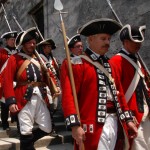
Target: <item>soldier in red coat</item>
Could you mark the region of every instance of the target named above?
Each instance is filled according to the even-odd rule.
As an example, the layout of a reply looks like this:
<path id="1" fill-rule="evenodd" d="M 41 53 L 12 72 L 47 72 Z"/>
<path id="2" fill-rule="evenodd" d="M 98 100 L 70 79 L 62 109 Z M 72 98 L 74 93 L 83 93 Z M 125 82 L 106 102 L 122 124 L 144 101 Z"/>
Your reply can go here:
<path id="1" fill-rule="evenodd" d="M 139 150 L 143 149 L 147 150 L 150 149 L 150 135 L 149 131 L 150 123 L 149 115 L 150 103 L 150 90 L 147 85 L 146 83 L 145 76 L 147 73 L 142 64 L 139 58 L 138 52 L 141 47 L 142 43 L 144 40 L 144 32 L 146 28 L 145 26 L 132 26 L 128 24 L 122 28 L 122 29 L 120 33 L 120 38 L 122 42 L 123 46 L 119 52 L 118 54 L 111 58 L 111 62 L 115 65 L 117 72 L 118 78 L 121 82 L 126 99 L 129 108 L 132 112 L 135 121 L 138 128 L 138 135 L 133 141 L 131 145 L 131 149 L 134 150 Z"/>
<path id="2" fill-rule="evenodd" d="M 15 46 L 15 39 L 17 36 L 17 31 L 10 31 L 12 32 L 7 32 L 2 35 L 1 38 L 5 40 L 5 47 L 0 49 L 0 71 L 1 85 L 0 90 L 1 96 L 0 94 L 1 102 L 1 117 L 3 130 L 8 130 L 9 128 L 8 118 L 9 116 L 9 109 L 5 104 L 5 98 L 3 96 L 3 87 L 2 83 L 4 71 L 6 66 L 7 66 L 7 61 L 10 56 L 15 53 L 16 53 Z"/>
<path id="3" fill-rule="evenodd" d="M 56 48 L 55 42 L 51 39 L 48 39 L 44 40 L 37 44 L 38 47 L 40 52 L 40 55 L 46 64 L 47 68 L 51 68 L 50 69 L 52 72 L 55 78 L 57 85 L 57 86 L 60 90 L 59 79 L 60 77 L 59 72 L 60 72 L 58 63 L 55 57 L 53 56 L 52 51 L 53 50 L 57 49 Z M 57 132 L 56 131 L 53 117 L 55 113 L 57 110 L 58 102 L 59 98 L 57 97 L 53 98 L 52 97 L 51 104 L 51 109 L 50 113 L 51 111 L 52 123 L 52 129 L 51 136 L 55 136 L 54 137 L 58 136 Z"/>
<path id="4" fill-rule="evenodd" d="M 104 18 L 93 20 L 82 26 L 78 31 L 82 35 L 86 36 L 88 43 L 88 47 L 85 51 L 85 55 L 79 57 L 75 57 L 76 59 L 71 60 L 76 90 L 79 109 L 80 115 L 80 121 L 75 107 L 73 94 L 72 93 L 72 89 L 68 72 L 67 60 L 64 60 L 61 69 L 62 100 L 62 105 L 66 122 L 67 128 L 72 130 L 72 135 L 75 140 L 75 149 L 82 149 L 82 143 L 83 141 L 86 150 L 112 150 L 116 148 L 119 149 L 123 149 L 122 146 L 127 147 L 129 146 L 124 144 L 126 143 L 121 143 L 122 145 L 117 146 L 116 141 L 121 140 L 117 134 L 120 125 L 127 126 L 131 129 L 132 133 L 131 137 L 136 136 L 136 127 L 132 121 L 132 117 L 129 110 L 126 105 L 124 97 L 121 91 L 118 92 L 113 81 L 110 77 L 111 73 L 114 77 L 114 70 L 110 66 L 108 59 L 105 55 L 109 48 L 111 35 L 112 35 L 120 29 L 121 29 L 121 25 L 117 22 L 111 19 Z M 119 90 L 120 85 L 116 78 L 116 85 Z M 102 65 L 104 67 L 99 67 Z"/>
<path id="5" fill-rule="evenodd" d="M 48 107 L 49 107 L 49 102 L 47 96 L 47 82 L 48 84 L 46 73 L 47 75 L 47 70 L 41 68 L 41 65 L 39 59 L 35 50 L 38 37 L 37 31 L 34 27 L 20 33 L 16 39 L 16 45 L 18 48 L 21 47 L 21 50 L 16 54 L 11 56 L 8 61 L 7 68 L 5 69 L 4 84 L 4 94 L 6 99 L 6 103 L 9 108 L 10 112 L 14 114 L 18 114 L 18 118 L 20 127 L 20 150 L 35 150 L 34 146 L 34 142 L 45 135 L 46 135 L 52 131 L 51 123 L 51 119 Z M 33 126 L 35 122 L 39 127 L 33 131 Z M 14 90 L 13 86 L 13 81 L 18 82 Z M 48 76 L 52 77 L 52 73 Z"/>

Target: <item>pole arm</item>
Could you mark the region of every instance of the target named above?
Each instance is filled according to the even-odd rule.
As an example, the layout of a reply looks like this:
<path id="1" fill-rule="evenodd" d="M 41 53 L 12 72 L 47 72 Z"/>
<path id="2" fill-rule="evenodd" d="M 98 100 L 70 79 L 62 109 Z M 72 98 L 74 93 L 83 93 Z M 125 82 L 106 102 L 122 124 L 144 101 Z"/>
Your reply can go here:
<path id="1" fill-rule="evenodd" d="M 63 32 L 61 28 L 56 24 L 58 28 L 61 33 Z M 69 38 L 66 34 L 67 41 L 69 41 Z"/>
<path id="2" fill-rule="evenodd" d="M 7 14 L 5 10 L 4 5 L 1 3 L 2 8 L 4 12 L 4 17 L 10 31 L 11 33 L 12 30 L 9 23 L 7 18 Z"/>
<path id="3" fill-rule="evenodd" d="M 58 24 L 52 19 L 53 23 L 57 26 L 60 32 L 61 34 L 62 32 L 62 30 Z M 66 35 L 67 40 L 68 42 L 70 38 Z"/>
<path id="4" fill-rule="evenodd" d="M 65 50 L 68 64 L 69 72 L 70 80 L 73 94 L 75 106 L 76 108 L 76 110 L 80 121 L 80 116 L 78 104 L 76 91 L 75 86 L 74 78 L 73 73 L 72 67 L 71 63 L 69 50 L 67 42 L 66 34 L 64 22 L 62 18 L 61 12 L 59 12 L 60 14 L 61 23 L 62 31 L 64 42 Z"/>
<path id="5" fill-rule="evenodd" d="M 61 14 L 61 11 L 60 13 L 61 23 L 62 31 L 64 42 L 66 55 L 68 64 L 68 68 L 70 80 L 71 84 L 72 90 L 74 101 L 75 106 L 79 120 L 80 120 L 80 115 L 78 103 L 76 91 L 74 79 L 72 67 L 71 62 L 69 50 L 67 42 L 67 38 L 66 34 L 65 27 Z M 84 143 L 82 143 L 82 150 L 85 150 Z"/>

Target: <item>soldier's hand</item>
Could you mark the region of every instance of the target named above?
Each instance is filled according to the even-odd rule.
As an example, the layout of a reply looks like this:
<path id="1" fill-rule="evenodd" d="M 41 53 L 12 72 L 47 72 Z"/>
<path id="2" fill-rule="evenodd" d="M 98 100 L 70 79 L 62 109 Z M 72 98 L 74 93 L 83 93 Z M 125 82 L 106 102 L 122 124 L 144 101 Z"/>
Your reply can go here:
<path id="1" fill-rule="evenodd" d="M 57 89 L 58 93 L 57 91 L 53 96 L 53 100 L 54 99 L 60 95 L 61 94 L 61 90 L 58 86 Z"/>
<path id="2" fill-rule="evenodd" d="M 15 113 L 19 111 L 18 106 L 15 104 L 11 104 L 9 107 L 10 112 Z"/>
<path id="3" fill-rule="evenodd" d="M 139 123 L 136 118 L 137 117 L 133 116 L 133 121 L 135 125 L 138 125 Z"/>
<path id="4" fill-rule="evenodd" d="M 130 138 L 135 138 L 137 136 L 138 130 L 135 124 L 131 121 L 127 123 L 129 135 Z"/>
<path id="5" fill-rule="evenodd" d="M 72 136 L 75 140 L 77 145 L 79 145 L 79 150 L 82 150 L 83 142 L 85 139 L 85 133 L 83 129 L 81 128 L 83 127 L 77 126 L 73 127 L 72 128 Z"/>

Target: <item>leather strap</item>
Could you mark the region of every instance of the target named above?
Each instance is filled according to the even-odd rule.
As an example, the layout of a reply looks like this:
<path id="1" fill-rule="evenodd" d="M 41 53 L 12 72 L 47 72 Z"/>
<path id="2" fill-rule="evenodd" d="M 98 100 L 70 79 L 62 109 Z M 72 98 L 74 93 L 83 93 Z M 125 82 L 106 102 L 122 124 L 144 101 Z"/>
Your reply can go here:
<path id="1" fill-rule="evenodd" d="M 23 53 L 18 53 L 18 55 L 22 56 L 26 58 L 27 58 L 23 63 L 19 69 L 17 73 L 17 81 L 18 81 L 20 76 L 27 66 L 32 62 L 33 63 L 41 70 L 41 67 L 38 61 L 37 61 L 33 58 Z"/>
<path id="2" fill-rule="evenodd" d="M 108 73 L 108 72 L 101 64 L 97 62 L 93 62 L 88 56 L 84 55 L 80 55 L 80 57 L 86 60 L 92 64 L 103 72 L 108 78 L 112 83 L 114 83 L 114 79 L 112 78 L 111 74 Z"/>
<path id="3" fill-rule="evenodd" d="M 40 63 L 33 58 L 24 53 L 19 53 L 17 54 L 26 58 L 31 62 L 34 63 L 41 71 L 41 67 Z"/>
<path id="4" fill-rule="evenodd" d="M 19 82 L 18 81 L 17 86 L 22 86 L 29 85 L 27 86 L 37 87 L 35 86 L 40 87 L 46 87 L 46 83 L 42 82 Z"/>
<path id="5" fill-rule="evenodd" d="M 31 62 L 27 59 L 28 60 L 25 60 L 19 69 L 17 73 L 17 81 L 18 81 L 20 76 L 25 69 L 30 63 Z"/>

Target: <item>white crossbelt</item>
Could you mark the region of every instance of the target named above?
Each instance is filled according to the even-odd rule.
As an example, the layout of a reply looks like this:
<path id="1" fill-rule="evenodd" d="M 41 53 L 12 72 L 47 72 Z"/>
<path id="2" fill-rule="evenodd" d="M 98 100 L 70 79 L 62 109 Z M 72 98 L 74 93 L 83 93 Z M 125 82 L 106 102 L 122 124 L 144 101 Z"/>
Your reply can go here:
<path id="1" fill-rule="evenodd" d="M 144 74 L 142 72 L 140 67 L 142 66 L 140 64 L 138 60 L 137 63 L 137 64 L 130 58 L 124 54 L 120 53 L 116 54 L 119 55 L 126 59 L 126 61 L 127 59 L 129 63 L 130 62 L 136 70 L 136 71 L 131 83 L 130 84 L 125 94 L 126 101 L 128 102 L 130 99 L 132 95 L 135 90 L 140 79 L 140 77 L 144 78 Z"/>

